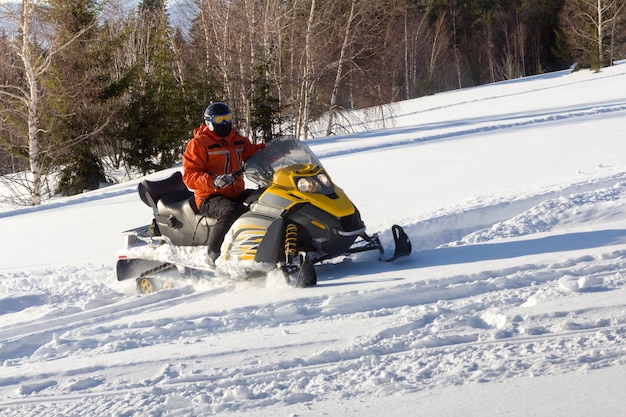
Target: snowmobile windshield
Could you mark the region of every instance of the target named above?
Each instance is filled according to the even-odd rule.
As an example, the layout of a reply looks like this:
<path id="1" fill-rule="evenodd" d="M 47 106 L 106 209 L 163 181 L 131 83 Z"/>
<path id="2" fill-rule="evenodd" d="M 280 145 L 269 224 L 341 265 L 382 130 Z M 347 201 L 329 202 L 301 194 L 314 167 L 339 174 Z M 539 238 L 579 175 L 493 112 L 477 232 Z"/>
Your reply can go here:
<path id="1" fill-rule="evenodd" d="M 274 138 L 267 144 L 265 148 L 246 160 L 245 174 L 248 179 L 261 187 L 268 187 L 272 182 L 274 173 L 283 168 L 297 166 L 313 168 L 314 167 L 323 168 L 320 162 L 307 145 L 291 136 Z"/>

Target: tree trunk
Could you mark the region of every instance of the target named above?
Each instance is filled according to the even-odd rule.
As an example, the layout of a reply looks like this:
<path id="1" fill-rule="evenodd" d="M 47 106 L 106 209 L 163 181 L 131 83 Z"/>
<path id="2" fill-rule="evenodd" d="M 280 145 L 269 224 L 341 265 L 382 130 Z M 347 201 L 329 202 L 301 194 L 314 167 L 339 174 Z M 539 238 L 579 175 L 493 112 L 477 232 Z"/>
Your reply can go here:
<path id="1" fill-rule="evenodd" d="M 351 6 L 347 22 L 342 45 L 337 65 L 337 69 L 330 100 L 329 109 L 328 122 L 326 132 L 326 136 L 330 136 L 332 133 L 332 129 L 334 118 L 334 114 L 337 107 L 337 98 L 340 85 L 343 75 L 342 76 L 343 68 L 343 64 L 348 47 L 351 34 L 351 28 L 354 17 L 355 1 L 351 0 Z"/>
<path id="2" fill-rule="evenodd" d="M 303 73 L 302 90 L 303 96 L 302 96 L 300 124 L 297 130 L 297 137 L 301 137 L 305 140 L 307 139 L 308 131 L 308 126 L 310 114 L 310 106 L 311 108 L 310 98 L 313 82 L 312 78 L 313 70 L 313 61 L 311 51 L 311 38 L 315 13 L 316 0 L 312 0 L 310 9 L 309 16 L 305 38 L 305 67 Z"/>
<path id="3" fill-rule="evenodd" d="M 405 90 L 405 100 L 411 99 L 410 93 L 409 70 L 409 47 L 408 24 L 408 7 L 404 11 L 404 68 Z"/>
<path id="4" fill-rule="evenodd" d="M 37 108 L 39 98 L 36 71 L 33 65 L 33 60 L 31 48 L 29 41 L 31 28 L 30 24 L 32 12 L 32 6 L 29 0 L 24 0 L 22 4 L 22 43 L 20 55 L 24 66 L 24 73 L 28 89 L 27 104 L 28 108 L 27 125 L 29 152 L 29 161 L 32 178 L 32 186 L 30 190 L 31 195 L 32 205 L 37 206 L 41 204 L 42 179 L 41 178 L 41 150 L 38 135 L 38 123 Z"/>

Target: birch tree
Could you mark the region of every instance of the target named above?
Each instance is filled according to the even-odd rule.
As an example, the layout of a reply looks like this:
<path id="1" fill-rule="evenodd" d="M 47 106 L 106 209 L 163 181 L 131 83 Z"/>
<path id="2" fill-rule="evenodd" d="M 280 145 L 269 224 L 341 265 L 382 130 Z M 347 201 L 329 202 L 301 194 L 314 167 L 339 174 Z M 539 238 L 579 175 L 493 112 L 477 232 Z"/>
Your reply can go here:
<path id="1" fill-rule="evenodd" d="M 335 78 L 332 89 L 329 105 L 328 120 L 326 134 L 329 137 L 332 133 L 332 129 L 335 111 L 337 106 L 337 98 L 340 84 L 342 80 L 343 74 L 344 61 L 346 57 L 352 34 L 352 27 L 355 17 L 355 0 L 350 0 L 350 9 L 345 25 L 345 30 L 339 56 L 337 63 L 337 68 Z"/>
<path id="2" fill-rule="evenodd" d="M 45 136 L 46 128 L 40 124 L 41 100 L 44 93 L 41 84 L 42 78 L 49 70 L 53 57 L 73 43 L 82 35 L 82 31 L 61 42 L 57 34 L 45 25 L 43 16 L 46 6 L 46 2 L 41 0 L 23 0 L 19 9 L 12 9 L 12 5 L 1 5 L 3 18 L 16 32 L 12 39 L 11 44 L 17 59 L 16 63 L 23 78 L 20 85 L 5 85 L 0 88 L 0 94 L 5 99 L 11 100 L 20 107 L 20 113 L 24 114 L 22 121 L 24 128 L 25 142 L 27 146 L 26 154 L 30 171 L 30 178 L 23 184 L 30 195 L 30 204 L 37 206 L 41 204 L 42 200 L 43 177 L 47 171 L 46 154 L 50 148 L 50 144 L 45 142 Z"/>
<path id="3" fill-rule="evenodd" d="M 312 45 L 312 40 L 316 9 L 316 0 L 311 0 L 308 19 L 306 27 L 305 38 L 305 55 L 302 82 L 301 86 L 302 96 L 296 132 L 296 137 L 303 137 L 306 141 L 308 132 L 308 126 L 311 110 L 311 98 L 313 86 L 313 74 L 316 72 L 313 66 Z"/>
<path id="4" fill-rule="evenodd" d="M 569 45 L 576 57 L 582 60 L 582 64 L 598 71 L 603 67 L 611 65 L 610 59 L 613 55 L 612 50 L 614 44 L 612 40 L 616 33 L 615 26 L 626 5 L 625 0 L 567 0 L 561 12 L 560 19 Z"/>

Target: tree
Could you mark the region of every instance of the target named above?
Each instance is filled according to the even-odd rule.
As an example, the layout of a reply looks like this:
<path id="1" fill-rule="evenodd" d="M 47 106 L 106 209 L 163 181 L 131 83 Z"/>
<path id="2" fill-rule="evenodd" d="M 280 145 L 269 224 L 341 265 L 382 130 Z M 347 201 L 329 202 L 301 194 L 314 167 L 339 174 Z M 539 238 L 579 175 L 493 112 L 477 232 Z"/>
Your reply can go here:
<path id="1" fill-rule="evenodd" d="M 626 6 L 626 2 L 622 0 L 567 0 L 560 14 L 560 18 L 567 43 L 576 58 L 580 59 L 582 66 L 598 71 L 603 67 L 612 65 L 611 59 L 613 55 L 614 44 L 613 39 L 615 35 L 619 17 Z"/>
<path id="2" fill-rule="evenodd" d="M 564 53 L 559 49 L 560 35 L 559 14 L 565 0 L 521 0 L 521 4 L 517 9 L 520 23 L 524 30 L 525 40 L 523 44 L 523 51 L 525 66 L 524 74 L 534 74 L 552 71 L 565 68 L 571 64 L 571 58 L 568 53 Z"/>
<path id="3" fill-rule="evenodd" d="M 280 134 L 280 126 L 283 121 L 280 115 L 280 109 L 278 99 L 272 95 L 271 86 L 268 79 L 268 71 L 265 66 L 257 66 L 257 77 L 254 81 L 254 94 L 251 101 L 252 109 L 250 123 L 250 127 L 253 133 L 253 139 L 256 139 L 256 133 L 260 132 L 263 142 L 267 143 L 274 138 L 276 129 Z"/>
<path id="4" fill-rule="evenodd" d="M 34 0 L 23 0 L 19 10 L 12 9 L 10 5 L 1 5 L 6 20 L 17 31 L 11 42 L 16 58 L 15 65 L 23 80 L 17 85 L 5 85 L 1 87 L 0 92 L 4 100 L 10 101 L 15 115 L 20 115 L 13 121 L 16 125 L 14 132 L 24 135 L 26 144 L 24 153 L 27 157 L 30 171 L 30 179 L 23 184 L 30 194 L 30 204 L 41 205 L 43 181 L 42 176 L 46 174 L 51 163 L 49 156 L 53 147 L 45 134 L 48 126 L 42 126 L 40 116 L 42 111 L 41 102 L 43 93 L 42 78 L 48 73 L 53 58 L 79 38 L 84 31 L 80 31 L 73 36 L 62 39 L 56 32 L 47 30 L 44 15 L 47 8 L 46 2 Z"/>
<path id="5" fill-rule="evenodd" d="M 124 114 L 126 123 L 120 133 L 124 140 L 124 159 L 129 166 L 138 168 L 143 174 L 170 167 L 181 155 L 188 136 L 189 109 L 180 80 L 176 78 L 173 51 L 168 20 L 163 0 L 146 0 L 138 6 L 137 20 L 134 24 L 134 29 L 129 39 L 133 48 L 136 60 L 129 71 L 129 86 L 128 103 Z"/>
<path id="6" fill-rule="evenodd" d="M 326 131 L 326 135 L 329 136 L 332 134 L 332 129 L 334 116 L 337 106 L 337 99 L 343 76 L 345 62 L 352 35 L 352 27 L 356 18 L 355 5 L 355 0 L 350 0 L 350 10 L 345 23 L 345 30 L 339 55 L 336 66 L 335 80 L 332 86 L 332 90 L 329 102 L 329 110 L 327 127 Z"/>
<path id="7" fill-rule="evenodd" d="M 69 2 L 58 0 L 49 0 L 49 7 L 46 13 L 47 24 L 54 29 L 61 41 L 75 37 L 76 41 L 57 54 L 51 61 L 50 69 L 43 78 L 42 84 L 48 93 L 42 100 L 46 111 L 42 113 L 42 119 L 48 127 L 47 132 L 50 141 L 55 144 L 54 162 L 61 170 L 57 187 L 57 191 L 65 195 L 70 195 L 99 187 L 106 179 L 99 153 L 100 133 L 110 120 L 111 114 L 104 110 L 104 103 L 101 98 L 106 81 L 101 67 L 94 66 L 94 62 L 105 57 L 107 44 L 100 41 L 100 28 L 95 24 L 100 5 L 95 0 L 80 0 Z"/>
<path id="8" fill-rule="evenodd" d="M 277 132 L 290 131 L 302 139 L 319 134 L 342 133 L 342 110 L 372 107 L 402 99 L 565 67 L 569 55 L 556 56 L 556 44 L 566 38 L 570 47 L 583 45 L 595 53 L 595 62 L 611 61 L 624 55 L 624 0 L 327 0 L 188 0 L 169 4 L 184 5 L 190 33 L 171 28 L 165 0 L 141 0 L 129 13 L 127 0 L 30 0 L 20 3 L 17 10 L 0 2 L 0 102 L 0 157 L 16 171 L 27 165 L 30 171 L 26 185 L 32 204 L 39 204 L 46 173 L 63 170 L 62 183 L 74 192 L 95 186 L 105 162 L 118 169 L 122 164 L 145 173 L 166 167 L 178 160 L 184 144 L 207 104 L 217 100 L 229 102 L 237 116 L 237 130 L 251 137 L 269 139 Z M 575 28 L 583 28 L 596 39 L 593 45 L 573 36 Z M 569 7 L 562 20 L 556 19 L 564 3 Z M 324 115 L 327 125 L 310 124 Z"/>
<path id="9" fill-rule="evenodd" d="M 15 94 L 24 83 L 16 64 L 18 58 L 11 38 L 4 30 L 0 35 L 0 152 L 0 175 L 28 170 L 27 148 L 24 134 L 19 135 L 17 129 L 21 124 L 22 117 L 20 96 Z"/>

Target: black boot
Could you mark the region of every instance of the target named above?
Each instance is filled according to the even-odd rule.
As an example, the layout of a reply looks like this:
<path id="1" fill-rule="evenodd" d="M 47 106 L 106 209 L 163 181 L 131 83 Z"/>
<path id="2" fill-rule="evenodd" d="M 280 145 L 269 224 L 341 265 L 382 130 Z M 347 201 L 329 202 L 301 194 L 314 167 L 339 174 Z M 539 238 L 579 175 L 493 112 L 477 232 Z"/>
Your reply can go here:
<path id="1" fill-rule="evenodd" d="M 218 258 L 220 254 L 217 252 L 210 250 L 209 250 L 207 254 L 207 261 L 210 267 L 215 267 L 215 262 L 217 258 Z"/>

